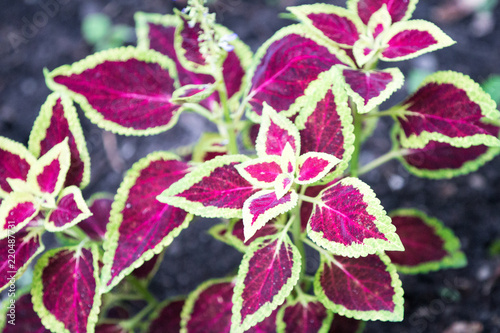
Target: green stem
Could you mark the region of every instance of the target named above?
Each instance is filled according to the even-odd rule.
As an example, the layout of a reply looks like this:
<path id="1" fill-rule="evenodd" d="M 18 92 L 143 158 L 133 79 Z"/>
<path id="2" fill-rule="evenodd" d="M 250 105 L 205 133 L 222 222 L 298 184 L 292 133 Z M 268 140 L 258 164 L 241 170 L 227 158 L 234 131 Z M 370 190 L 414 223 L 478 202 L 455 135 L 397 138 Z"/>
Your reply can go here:
<path id="1" fill-rule="evenodd" d="M 185 103 L 184 102 L 183 107 L 189 111 L 195 112 L 196 113 L 200 115 L 213 122 L 217 122 L 214 116 L 210 111 L 196 103 Z"/>
<path id="2" fill-rule="evenodd" d="M 152 304 L 157 304 L 158 302 L 156 299 L 146 287 L 135 277 L 131 275 L 127 276 L 127 280 L 143 298 L 145 300 L 149 303 Z"/>
<path id="3" fill-rule="evenodd" d="M 127 330 L 133 331 L 133 330 L 139 323 L 143 318 L 153 310 L 154 310 L 157 304 L 155 303 L 150 303 L 143 309 L 133 317 L 127 320 L 122 322 L 120 325 L 121 326 Z"/>
<path id="4" fill-rule="evenodd" d="M 299 251 L 301 256 L 301 270 L 298 284 L 300 284 L 303 279 L 305 275 L 306 267 L 306 257 L 305 248 L 303 242 L 302 228 L 301 223 L 300 210 L 302 203 L 302 199 L 301 199 L 304 195 L 305 191 L 307 187 L 306 186 L 302 186 L 299 196 L 299 200 L 292 213 L 292 216 L 295 216 L 296 218 L 294 222 L 292 233 L 293 239 L 295 245 Z"/>
<path id="5" fill-rule="evenodd" d="M 359 158 L 361 146 L 362 119 L 361 115 L 357 113 L 357 108 L 354 103 L 350 103 L 353 105 L 352 109 L 354 120 L 354 134 L 355 138 L 354 145 L 354 151 L 350 163 L 350 172 L 353 177 L 357 177 L 358 173 L 359 163 Z"/>
<path id="6" fill-rule="evenodd" d="M 404 156 L 410 154 L 412 150 L 406 149 L 402 149 L 398 150 L 393 150 L 383 155 L 382 155 L 369 163 L 365 165 L 358 170 L 358 176 L 359 176 L 368 172 L 393 159 L 400 156 Z"/>
<path id="7" fill-rule="evenodd" d="M 227 146 L 229 154 L 237 154 L 239 153 L 236 136 L 234 122 L 232 118 L 228 103 L 227 92 L 221 70 L 220 77 L 218 91 L 222 109 L 223 109 L 224 127 L 227 134 L 228 141 L 229 141 Z"/>

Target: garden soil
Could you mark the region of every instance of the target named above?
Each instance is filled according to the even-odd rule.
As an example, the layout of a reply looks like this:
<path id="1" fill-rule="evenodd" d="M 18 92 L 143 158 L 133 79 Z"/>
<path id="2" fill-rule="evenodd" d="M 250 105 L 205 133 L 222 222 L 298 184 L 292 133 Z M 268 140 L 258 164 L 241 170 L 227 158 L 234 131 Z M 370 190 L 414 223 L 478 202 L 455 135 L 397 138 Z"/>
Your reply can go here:
<path id="1" fill-rule="evenodd" d="M 388 211 L 402 207 L 418 208 L 438 218 L 458 235 L 469 263 L 466 268 L 445 270 L 425 275 L 401 276 L 405 293 L 405 320 L 399 323 L 369 322 L 365 332 L 500 332 L 500 256 L 490 256 L 489 249 L 495 239 L 500 239 L 500 156 L 475 173 L 449 180 L 425 180 L 412 176 L 395 160 L 362 177 L 374 190 Z M 183 1 L 155 0 L 118 1 L 82 0 L 2 0 L 0 10 L 0 134 L 26 145 L 31 127 L 49 91 L 45 86 L 42 71 L 78 61 L 93 52 L 92 47 L 83 40 L 81 30 L 82 19 L 87 15 L 100 12 L 109 16 L 115 24 L 133 25 L 133 14 L 137 11 L 171 13 L 173 5 L 182 7 Z M 458 43 L 452 47 L 399 64 L 406 76 L 413 70 L 456 70 L 467 74 L 481 83 L 491 74 L 500 74 L 500 11 L 497 7 L 490 16 L 469 13 L 466 7 L 475 1 L 432 1 L 421 0 L 413 17 L 434 21 Z M 155 150 L 172 150 L 196 142 L 202 130 L 214 129 L 206 121 L 192 114 L 183 114 L 177 126 L 163 134 L 142 138 L 116 136 L 103 131 L 85 119 L 79 110 L 92 161 L 92 177 L 90 186 L 83 192 L 86 197 L 97 191 L 115 192 L 123 178 L 124 173 L 134 162 Z M 214 240 L 206 232 L 217 220 L 196 219 L 168 248 L 160 269 L 151 286 L 156 295 L 164 297 L 188 293 L 206 279 L 224 276 L 236 271 L 241 254 Z M 217 13 L 218 21 L 236 32 L 254 51 L 279 28 L 292 22 L 278 17 L 287 6 L 307 3 L 302 1 L 269 1 L 218 0 L 211 6 Z M 392 122 L 384 119 L 364 146 L 360 162 L 365 163 L 390 149 L 389 133 Z M 403 87 L 386 106 L 405 98 L 406 91 Z M 312 255 L 308 271 L 313 274 L 316 262 Z M 337 5 L 345 6 L 344 1 L 334 1 Z"/>

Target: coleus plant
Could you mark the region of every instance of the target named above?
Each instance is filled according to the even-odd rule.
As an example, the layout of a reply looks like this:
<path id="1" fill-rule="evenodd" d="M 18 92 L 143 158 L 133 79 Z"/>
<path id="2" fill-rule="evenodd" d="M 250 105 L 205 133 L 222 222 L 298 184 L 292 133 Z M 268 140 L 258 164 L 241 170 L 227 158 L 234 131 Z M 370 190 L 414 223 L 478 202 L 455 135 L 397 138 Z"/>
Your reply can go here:
<path id="1" fill-rule="evenodd" d="M 500 115 L 493 100 L 470 78 L 454 71 L 431 74 L 411 96 L 382 112 L 378 107 L 402 85 L 405 77 L 397 67 L 378 69 L 379 61 L 391 62 L 409 59 L 453 44 L 452 40 L 431 22 L 409 19 L 418 1 L 348 0 L 347 9 L 323 3 L 288 8 L 299 23 L 281 29 L 253 54 L 248 47 L 226 28 L 217 24 L 202 0 L 189 0 L 187 8 L 172 15 L 136 14 L 138 45 L 99 52 L 79 62 L 45 72 L 47 86 L 53 90 L 34 125 L 27 148 L 6 138 L 0 138 L 0 242 L 15 253 L 4 252 L 1 270 L 16 280 L 44 249 L 41 239 L 45 232 L 55 233 L 61 245 L 46 252 L 35 262 L 31 292 L 16 294 L 17 318 L 27 332 L 131 332 L 139 329 L 150 332 L 360 332 L 368 320 L 399 321 L 403 319 L 403 292 L 398 273 L 415 274 L 467 264 L 458 239 L 443 223 L 419 210 L 404 207 L 387 214 L 371 188 L 358 177 L 396 157 L 416 177 L 449 178 L 474 171 L 498 154 Z M 219 133 L 205 133 L 186 157 L 159 150 L 134 163 L 115 195 L 98 193 L 85 202 L 80 191 L 90 182 L 90 160 L 74 103 L 78 104 L 93 124 L 121 135 L 154 135 L 175 126 L 181 112 L 195 112 L 216 124 Z M 223 219 L 209 231 L 217 239 L 244 253 L 237 274 L 207 281 L 187 296 L 159 301 L 147 288 L 161 261 L 164 250 L 196 216 Z M 369 139 L 377 119 L 384 116 L 393 117 L 392 150 L 363 166 L 358 166 L 362 142 Z M 8 332 L 17 330 L 2 315 L 2 330 Z M 129 307 L 143 305 L 142 311 L 130 312 Z M 311 249 L 319 253 L 319 259 L 308 254 Z M 6 289 L 11 282 L 4 280 L 1 288 Z M 313 275 L 305 267 L 315 267 Z"/>

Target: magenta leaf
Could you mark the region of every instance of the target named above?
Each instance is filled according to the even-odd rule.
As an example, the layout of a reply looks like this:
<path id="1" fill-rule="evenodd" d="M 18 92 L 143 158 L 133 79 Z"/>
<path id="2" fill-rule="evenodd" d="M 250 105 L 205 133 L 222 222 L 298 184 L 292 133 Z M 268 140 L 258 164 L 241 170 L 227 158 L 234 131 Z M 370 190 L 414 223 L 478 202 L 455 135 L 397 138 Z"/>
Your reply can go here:
<path id="1" fill-rule="evenodd" d="M 31 301 L 31 295 L 27 292 L 15 299 L 9 297 L 2 305 L 2 315 L 4 320 L 0 321 L 0 331 L 3 333 L 17 333 L 21 332 L 40 333 L 52 333 L 44 327 L 40 319 L 33 309 L 33 305 Z M 14 304 L 10 302 L 15 301 Z"/>
<path id="2" fill-rule="evenodd" d="M 75 186 L 71 186 L 64 189 L 60 194 L 58 199 L 56 208 L 47 215 L 45 226 L 47 230 L 52 232 L 64 230 L 78 223 L 91 216 L 91 212 L 87 206 L 82 196 L 81 190 Z"/>
<path id="3" fill-rule="evenodd" d="M 298 160 L 298 166 L 299 170 L 298 175 L 296 181 L 297 184 L 309 184 L 317 181 L 321 179 L 341 161 L 334 156 L 329 154 L 323 153 L 313 152 L 309 152 L 300 156 Z"/>
<path id="4" fill-rule="evenodd" d="M 350 11 L 340 7 L 324 4 L 316 4 L 312 5 L 306 5 L 286 8 L 307 26 L 322 34 L 334 42 L 344 47 L 352 47 L 359 38 L 364 29 L 362 22 Z"/>
<path id="5" fill-rule="evenodd" d="M 500 141 L 486 129 L 483 123 L 489 119 L 496 120 L 500 119 L 500 114 L 496 109 L 495 103 L 488 94 L 483 91 L 478 84 L 465 75 L 449 71 L 435 73 L 427 77 L 418 90 L 399 106 L 396 107 L 396 115 L 401 127 L 399 138 L 402 146 L 406 148 L 422 148 L 431 141 L 448 143 L 453 146 L 467 148 L 474 145 L 500 146 Z"/>
<path id="6" fill-rule="evenodd" d="M 91 249 L 76 247 L 59 248 L 48 251 L 38 260 L 34 270 L 32 293 L 34 308 L 45 327 L 53 331 L 83 333 L 93 331 L 98 318 L 99 308 L 101 303 L 99 290 L 99 275 L 98 250 L 95 244 Z"/>
<path id="7" fill-rule="evenodd" d="M 52 147 L 61 142 L 67 137 L 71 155 L 70 167 L 66 176 L 65 187 L 73 185 L 83 188 L 89 183 L 90 177 L 90 159 L 82 129 L 77 114 L 76 110 L 71 100 L 67 96 L 54 93 L 49 95 L 40 112 L 31 132 L 28 146 L 30 151 L 36 157 L 46 154 Z"/>
<path id="8" fill-rule="evenodd" d="M 318 270 L 315 276 L 314 289 L 316 295 L 326 308 L 336 313 L 361 320 L 399 321 L 403 320 L 403 290 L 395 268 L 385 254 L 380 254 L 356 258 L 351 258 L 336 256 L 327 258 L 323 256 Z"/>
<path id="9" fill-rule="evenodd" d="M 249 182 L 257 187 L 272 187 L 278 176 L 283 173 L 280 163 L 280 159 L 275 156 L 266 156 L 264 157 L 250 160 L 242 163 L 236 166 L 236 168 L 242 177 L 246 179 Z"/>
<path id="10" fill-rule="evenodd" d="M 232 278 L 221 278 L 207 281 L 201 285 L 189 295 L 181 314 L 181 330 L 187 333 L 229 333 L 231 326 L 231 310 L 233 306 L 232 298 L 233 296 L 233 289 L 235 285 Z"/>
<path id="11" fill-rule="evenodd" d="M 161 254 L 156 254 L 149 260 L 145 262 L 139 267 L 135 269 L 132 273 L 132 275 L 138 279 L 144 280 L 148 280 L 152 279 L 158 270 L 160 266 L 163 259 L 164 253 L 164 252 L 159 253 Z"/>
<path id="12" fill-rule="evenodd" d="M 278 306 L 273 312 L 262 321 L 258 323 L 254 326 L 245 331 L 245 333 L 261 333 L 276 332 L 277 330 L 276 319 L 278 312 L 281 308 L 281 306 Z"/>
<path id="13" fill-rule="evenodd" d="M 396 22 L 409 19 L 414 11 L 416 4 L 419 0 L 403 0 L 399 1 L 387 0 L 348 0 L 347 4 L 349 9 L 358 15 L 364 24 L 368 24 L 369 21 L 372 15 L 376 12 L 385 4 L 389 13 L 391 14 L 392 22 Z"/>
<path id="14" fill-rule="evenodd" d="M 282 304 L 297 282 L 300 274 L 301 264 L 301 257 L 300 253 L 287 235 L 283 234 L 280 238 L 274 236 L 258 238 L 249 246 L 244 256 L 239 269 L 233 297 L 232 322 L 232 329 L 243 331 L 253 326 L 271 314 L 278 306 Z"/>
<path id="15" fill-rule="evenodd" d="M 465 266 L 467 262 L 465 255 L 460 250 L 460 242 L 450 229 L 445 227 L 439 220 L 430 217 L 422 212 L 415 209 L 402 209 L 391 213 L 392 220 L 397 229 L 397 232 L 406 250 L 396 252 L 390 251 L 386 252 L 391 261 L 400 272 L 407 274 L 425 273 L 445 268 L 459 268 Z"/>
<path id="16" fill-rule="evenodd" d="M 254 240 L 260 237 L 271 236 L 277 234 L 279 230 L 275 223 L 271 220 L 262 227 L 249 239 L 245 242 L 244 233 L 244 227 L 243 220 L 235 220 L 231 225 L 229 229 L 229 233 L 228 237 L 232 244 L 239 250 L 243 252 L 246 252 L 247 247 L 252 244 Z"/>
<path id="17" fill-rule="evenodd" d="M 350 257 L 358 257 L 384 250 L 402 251 L 403 247 L 394 227 L 370 187 L 357 178 L 345 178 L 325 188 L 314 200 L 315 204 L 307 228 L 308 235 L 314 242 L 335 254 Z"/>
<path id="18" fill-rule="evenodd" d="M 36 162 L 36 158 L 21 144 L 4 137 L 0 137 L 0 197 L 4 197 L 12 191 L 7 179 L 20 179 L 18 180 L 26 181 L 28 173 L 32 165 Z"/>
<path id="19" fill-rule="evenodd" d="M 174 46 L 176 27 L 180 25 L 181 19 L 175 15 L 165 15 L 141 13 L 135 15 L 138 40 L 138 48 L 155 50 L 167 56 L 175 62 L 178 74 L 179 81 L 181 85 L 194 84 L 206 84 L 213 83 L 214 79 L 211 75 L 195 73 L 183 67 Z M 235 47 L 234 51 L 229 52 L 223 64 L 223 76 L 228 96 L 231 100 L 237 98 L 243 88 L 243 84 L 245 73 L 245 68 L 248 68 L 252 55 L 248 46 L 244 44 L 241 40 L 237 39 L 232 42 Z M 233 34 L 223 26 L 216 25 L 216 29 L 221 36 Z M 210 103 L 201 103 L 206 107 L 210 108 Z M 211 101 L 216 100 L 215 94 L 210 99 Z"/>
<path id="20" fill-rule="evenodd" d="M 420 177 L 438 179 L 445 178 L 449 178 L 473 172 L 492 159 L 500 153 L 500 148 L 496 147 L 489 147 L 485 145 L 475 145 L 468 148 L 458 148 L 446 143 L 434 141 L 429 141 L 423 148 L 417 149 L 408 149 L 408 153 L 398 158 L 405 168 L 413 174 Z M 493 135 L 498 136 L 500 128 L 496 126 L 484 124 L 477 124 Z M 395 126 L 393 132 L 394 149 L 401 149 L 397 136 L 398 127 Z"/>
<path id="21" fill-rule="evenodd" d="M 157 52 L 150 50 L 144 51 L 129 47 L 103 51 L 90 56 L 85 59 L 70 66 L 62 66 L 46 74 L 49 87 L 54 90 L 66 93 L 80 105 L 89 119 L 97 125 L 107 130 L 124 135 L 144 135 L 157 134 L 170 128 L 175 124 L 181 110 L 179 105 L 173 104 L 171 100 L 172 95 L 177 86 L 175 79 L 177 75 L 175 65 L 171 60 Z"/>
<path id="22" fill-rule="evenodd" d="M 248 115 L 255 120 L 261 116 L 264 101 L 278 112 L 284 112 L 285 116 L 290 116 L 299 111 L 306 98 L 306 90 L 311 82 L 317 79 L 320 73 L 328 70 L 333 66 L 339 64 L 348 64 L 352 63 L 343 51 L 330 47 L 321 46 L 325 44 L 317 38 L 312 36 L 304 37 L 303 26 L 295 25 L 280 30 L 256 52 L 257 66 L 250 71 L 251 83 L 248 93 L 251 98 L 249 102 L 253 109 Z"/>
<path id="23" fill-rule="evenodd" d="M 364 332 L 364 329 L 366 325 L 366 322 L 343 316 L 336 314 L 334 317 L 330 327 L 329 333 L 345 332 L 360 333 Z"/>
<path id="24" fill-rule="evenodd" d="M 162 304 L 159 308 L 160 309 L 153 314 L 150 319 L 151 321 L 149 326 L 147 332 L 152 333 L 179 332 L 181 328 L 180 324 L 181 320 L 181 313 L 185 303 L 184 299 L 175 299 L 171 300 L 168 300 Z"/>
<path id="25" fill-rule="evenodd" d="M 303 296 L 285 305 L 278 313 L 277 320 L 278 332 L 283 333 L 308 333 L 327 332 L 333 317 L 333 313 L 325 308 L 315 297 L 307 296 Z"/>
<path id="26" fill-rule="evenodd" d="M 334 168 L 332 177 L 336 175 L 340 175 L 347 167 L 353 151 L 354 136 L 353 131 L 353 121 L 350 109 L 347 104 L 348 98 L 345 90 L 339 80 L 339 72 L 335 70 L 322 74 L 321 78 L 309 85 L 315 93 L 310 95 L 295 121 L 297 127 L 300 131 L 301 145 L 301 154 L 305 154 L 309 152 L 318 152 L 332 155 L 342 161 Z M 332 86 L 331 82 L 335 82 Z"/>
<path id="27" fill-rule="evenodd" d="M 290 120 L 279 114 L 271 107 L 264 104 L 262 121 L 257 138 L 256 147 L 258 156 L 261 157 L 272 155 L 282 156 L 284 149 L 288 143 L 291 147 L 296 156 L 300 151 L 300 135 L 295 125 Z"/>
<path id="28" fill-rule="evenodd" d="M 408 59 L 449 46 L 455 43 L 453 40 L 432 23 L 424 20 L 414 20 L 405 22 L 398 22 L 392 25 L 384 35 L 381 43 L 385 46 L 380 55 L 380 59 L 387 61 L 399 61 Z"/>
<path id="29" fill-rule="evenodd" d="M 264 226 L 267 222 L 283 213 L 287 212 L 297 205 L 298 197 L 297 192 L 291 191 L 282 197 L 278 199 L 274 190 L 263 190 L 256 193 L 246 200 L 243 206 L 243 214 L 244 234 L 245 242 L 255 235 L 258 230 Z"/>
<path id="30" fill-rule="evenodd" d="M 103 245 L 105 252 L 103 258 L 104 266 L 102 270 L 103 290 L 108 291 L 116 285 L 126 276 L 169 245 L 189 223 L 192 216 L 183 210 L 157 201 L 156 197 L 166 188 L 185 176 L 188 171 L 188 165 L 169 153 L 160 152 L 151 154 L 135 163 L 127 173 L 117 193 L 112 207 L 110 220 Z"/>
<path id="31" fill-rule="evenodd" d="M 59 194 L 65 182 L 67 172 L 70 166 L 70 149 L 68 144 L 68 140 L 67 138 L 55 145 L 45 154 L 39 158 L 29 171 L 27 177 L 27 183 L 37 191 L 54 197 Z"/>
<path id="32" fill-rule="evenodd" d="M 32 195 L 25 193 L 20 193 L 14 192 L 1 202 L 0 207 L 0 239 L 3 239 L 17 232 L 29 223 L 32 219 L 36 217 L 39 212 L 40 208 L 35 199 Z"/>
<path id="33" fill-rule="evenodd" d="M 341 70 L 346 85 L 345 87 L 349 96 L 353 99 L 357 106 L 357 113 L 365 113 L 372 110 L 383 102 L 402 86 L 404 79 L 403 75 L 398 68 L 391 68 L 383 70 L 361 71 L 363 70 L 345 68 Z"/>
<path id="34" fill-rule="evenodd" d="M 109 194 L 103 193 L 99 193 L 94 195 L 88 200 L 87 204 L 92 215 L 80 223 L 79 222 L 78 227 L 84 231 L 91 239 L 95 241 L 100 241 L 105 239 L 106 228 L 109 221 L 110 217 L 111 206 L 113 202 L 113 196 Z"/>
<path id="35" fill-rule="evenodd" d="M 175 32 L 174 45 L 177 55 L 182 65 L 189 70 L 195 72 L 204 72 L 209 71 L 206 61 L 200 50 L 199 37 L 203 32 L 199 22 L 197 22 L 193 25 L 189 24 L 188 19 L 179 14 L 180 23 Z"/>
<path id="36" fill-rule="evenodd" d="M 209 217 L 240 218 L 244 202 L 252 195 L 260 190 L 256 188 L 240 175 L 235 166 L 249 159 L 243 155 L 229 155 L 227 156 L 219 156 L 198 166 L 182 180 L 172 185 L 159 196 L 158 200 L 183 209 L 198 216 Z"/>
<path id="37" fill-rule="evenodd" d="M 11 286 L 24 272 L 28 267 L 31 262 L 36 256 L 44 251 L 44 246 L 41 240 L 42 233 L 40 229 L 27 230 L 27 227 L 14 234 L 9 233 L 7 238 L 0 240 L 0 244 L 3 250 L 0 255 L 0 273 L 4 278 L 0 284 L 0 291 L 9 288 L 8 291 L 12 293 Z M 13 290 L 15 292 L 15 284 Z"/>
<path id="38" fill-rule="evenodd" d="M 311 215 L 313 211 L 314 204 L 311 202 L 303 201 L 301 205 L 300 211 L 301 223 L 301 228 L 302 232 L 306 231 L 307 226 Z M 325 185 L 310 186 L 306 188 L 305 195 L 313 198 L 317 196 L 322 191 L 330 185 L 334 184 L 337 181 L 335 180 Z"/>

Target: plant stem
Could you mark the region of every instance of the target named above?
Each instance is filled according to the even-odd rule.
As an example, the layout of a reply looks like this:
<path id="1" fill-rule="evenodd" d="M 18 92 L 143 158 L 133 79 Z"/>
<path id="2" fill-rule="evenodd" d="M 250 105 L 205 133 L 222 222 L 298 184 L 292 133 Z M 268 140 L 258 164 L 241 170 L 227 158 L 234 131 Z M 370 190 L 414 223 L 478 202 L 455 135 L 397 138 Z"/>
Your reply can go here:
<path id="1" fill-rule="evenodd" d="M 305 274 L 306 264 L 306 258 L 305 249 L 303 243 L 301 225 L 300 211 L 301 203 L 300 198 L 299 201 L 295 207 L 292 212 L 292 216 L 295 216 L 295 220 L 294 222 L 292 231 L 293 239 L 295 245 L 299 251 L 301 256 L 301 269 L 298 283 L 300 284 Z"/>
<path id="2" fill-rule="evenodd" d="M 362 118 L 360 114 L 358 114 L 356 105 L 351 101 L 353 115 L 354 121 L 354 134 L 355 138 L 354 145 L 354 151 L 350 163 L 350 172 L 353 177 L 357 177 L 358 173 L 359 163 L 359 158 L 361 146 L 361 140 L 362 122 Z"/>
<path id="3" fill-rule="evenodd" d="M 219 90 L 219 95 L 221 103 L 223 110 L 225 124 L 225 128 L 227 132 L 229 142 L 228 143 L 228 152 L 231 154 L 239 154 L 237 143 L 236 134 L 234 128 L 233 119 L 231 118 L 231 114 L 228 105 L 227 95 L 225 87 L 224 87 Z"/>
<path id="4" fill-rule="evenodd" d="M 127 280 L 143 298 L 145 300 L 150 304 L 157 304 L 158 302 L 156 299 L 147 288 L 143 286 L 141 282 L 135 277 L 131 275 L 127 276 Z"/>
<path id="5" fill-rule="evenodd" d="M 358 176 L 359 176 L 368 172 L 393 159 L 394 158 L 407 155 L 411 153 L 411 149 L 401 149 L 399 150 L 393 150 L 383 155 L 382 155 L 369 163 L 365 165 L 358 170 Z"/>
<path id="6" fill-rule="evenodd" d="M 128 330 L 134 331 L 133 330 L 138 324 L 142 319 L 144 317 L 149 313 L 155 308 L 157 304 L 155 303 L 150 303 L 143 309 L 133 317 L 123 322 L 119 325 Z"/>

